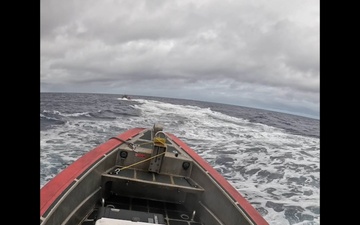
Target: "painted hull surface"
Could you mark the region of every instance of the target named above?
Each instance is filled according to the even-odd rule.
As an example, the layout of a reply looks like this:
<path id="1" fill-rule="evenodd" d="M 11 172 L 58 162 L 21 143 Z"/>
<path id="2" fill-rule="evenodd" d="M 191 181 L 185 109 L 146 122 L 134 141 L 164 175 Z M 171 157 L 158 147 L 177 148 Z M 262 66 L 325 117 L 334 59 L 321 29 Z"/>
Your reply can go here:
<path id="1" fill-rule="evenodd" d="M 185 143 L 173 134 L 164 131 L 161 125 L 155 124 L 153 128 L 134 128 L 108 140 L 87 153 L 70 165 L 40 189 L 40 224 L 111 225 L 119 224 L 140 225 L 159 224 L 174 225 L 178 224 L 191 225 L 230 225 L 241 224 L 268 225 L 267 221 L 263 217 L 227 180 Z"/>

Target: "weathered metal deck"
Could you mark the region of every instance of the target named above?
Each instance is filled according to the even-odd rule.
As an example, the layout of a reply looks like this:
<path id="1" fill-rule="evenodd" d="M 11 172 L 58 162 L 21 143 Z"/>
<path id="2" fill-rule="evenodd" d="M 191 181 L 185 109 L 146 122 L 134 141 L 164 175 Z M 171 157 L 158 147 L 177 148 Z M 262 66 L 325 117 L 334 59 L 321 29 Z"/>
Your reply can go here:
<path id="1" fill-rule="evenodd" d="M 152 224 L 175 225 L 226 225 L 234 224 L 251 225 L 268 225 L 261 215 L 252 207 L 250 203 L 213 168 L 192 149 L 173 134 L 163 132 L 161 126 L 154 125 L 153 129 L 137 128 L 132 129 L 112 138 L 83 156 L 63 171 L 42 188 L 41 192 L 40 223 L 44 225 L 54 224 L 75 225 L 145 225 Z"/>

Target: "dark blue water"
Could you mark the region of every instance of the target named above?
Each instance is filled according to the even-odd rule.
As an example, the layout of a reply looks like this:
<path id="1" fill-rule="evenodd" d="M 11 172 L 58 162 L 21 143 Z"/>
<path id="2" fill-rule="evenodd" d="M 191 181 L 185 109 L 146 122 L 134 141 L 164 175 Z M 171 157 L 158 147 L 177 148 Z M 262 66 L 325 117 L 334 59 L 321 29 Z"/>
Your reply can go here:
<path id="1" fill-rule="evenodd" d="M 225 177 L 265 218 L 271 225 L 306 224 L 320 224 L 319 189 L 320 178 L 319 173 L 320 150 L 319 141 L 319 120 L 310 118 L 276 112 L 230 105 L 179 99 L 175 99 L 144 96 L 131 96 L 130 100 L 121 98 L 122 95 L 100 94 L 48 93 L 41 93 L 40 115 L 41 123 L 41 150 L 40 187 L 71 163 L 90 150 L 115 135 L 133 127 L 149 127 L 158 122 L 164 125 L 164 130 L 174 134 L 183 140 Z"/>
<path id="2" fill-rule="evenodd" d="M 117 116 L 139 116 L 137 111 L 126 107 L 130 104 L 140 104 L 140 103 L 124 101 L 120 102 L 116 99 L 123 95 L 100 94 L 66 93 L 41 93 L 40 114 L 47 115 L 51 117 L 41 117 L 41 130 L 49 128 L 53 125 L 57 125 L 66 122 L 66 117 L 63 121 L 61 115 L 55 115 L 51 112 L 56 111 L 64 113 L 77 113 L 90 112 L 86 118 L 103 119 L 116 119 Z M 319 138 L 319 120 L 311 118 L 288 114 L 277 112 L 238 106 L 225 104 L 188 100 L 167 98 L 143 96 L 131 96 L 132 99 L 140 98 L 143 99 L 160 101 L 173 104 L 197 106 L 204 108 L 209 108 L 214 111 L 220 112 L 230 116 L 243 118 L 255 123 L 260 123 L 284 129 L 289 133 Z"/>

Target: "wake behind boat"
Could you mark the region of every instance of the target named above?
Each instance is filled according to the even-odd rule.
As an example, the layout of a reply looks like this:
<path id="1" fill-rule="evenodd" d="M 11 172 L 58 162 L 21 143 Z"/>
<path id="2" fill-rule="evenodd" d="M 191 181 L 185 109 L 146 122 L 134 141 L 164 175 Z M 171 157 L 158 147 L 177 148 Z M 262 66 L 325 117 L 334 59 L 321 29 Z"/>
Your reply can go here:
<path id="1" fill-rule="evenodd" d="M 242 225 L 264 225 L 268 224 L 257 210 L 211 166 L 186 144 L 173 134 L 163 131 L 162 125 L 156 124 L 151 128 L 133 128 L 109 140 L 90 151 L 65 169 L 41 188 L 40 193 L 40 224 L 113 225 L 121 224 L 128 225 L 144 225 L 155 224 L 178 225 Z"/>

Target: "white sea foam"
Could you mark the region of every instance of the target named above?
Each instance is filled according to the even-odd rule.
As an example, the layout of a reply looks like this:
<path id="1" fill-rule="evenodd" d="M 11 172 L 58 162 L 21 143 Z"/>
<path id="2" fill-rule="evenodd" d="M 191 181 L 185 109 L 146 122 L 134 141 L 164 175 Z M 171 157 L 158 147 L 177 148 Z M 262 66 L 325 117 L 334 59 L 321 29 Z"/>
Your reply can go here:
<path id="1" fill-rule="evenodd" d="M 244 119 L 232 117 L 209 109 L 195 106 L 186 106 L 167 103 L 152 100 L 133 99 L 130 100 L 141 104 L 132 105 L 142 113 L 139 117 L 133 117 L 119 118 L 114 121 L 106 121 L 72 120 L 67 123 L 45 131 L 41 131 L 41 156 L 42 170 L 46 170 L 46 176 L 41 178 L 41 187 L 58 172 L 59 164 L 62 169 L 85 153 L 116 134 L 133 127 L 152 127 L 154 123 L 161 123 L 164 127 L 164 131 L 172 133 L 182 139 L 217 170 L 245 197 L 259 209 L 264 209 L 264 217 L 272 225 L 288 225 L 289 223 L 284 214 L 288 207 L 300 207 L 304 209 L 306 215 L 313 216 L 314 220 L 309 222 L 293 223 L 299 225 L 311 224 L 316 225 L 320 224 L 320 218 L 318 213 L 314 213 L 308 208 L 319 207 L 319 139 L 290 134 L 281 129 L 258 123 L 254 123 Z M 75 114 L 58 113 L 64 116 L 70 116 Z M 276 212 L 271 204 L 279 206 Z M 86 111 L 77 115 L 87 115 Z"/>

